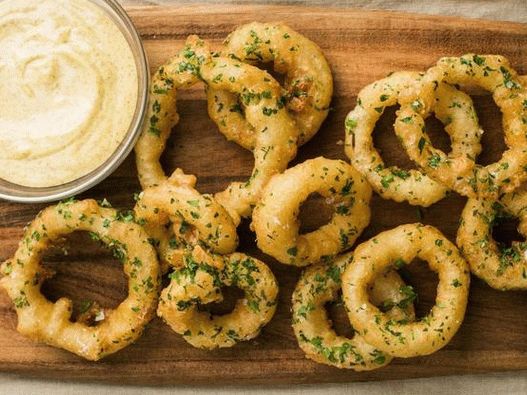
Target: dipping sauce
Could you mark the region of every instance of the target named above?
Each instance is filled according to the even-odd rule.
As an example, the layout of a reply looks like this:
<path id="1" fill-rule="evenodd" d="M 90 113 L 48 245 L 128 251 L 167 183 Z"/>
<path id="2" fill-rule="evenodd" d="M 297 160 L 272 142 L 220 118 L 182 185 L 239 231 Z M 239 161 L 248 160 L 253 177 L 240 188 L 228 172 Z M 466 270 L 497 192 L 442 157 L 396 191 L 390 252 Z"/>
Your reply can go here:
<path id="1" fill-rule="evenodd" d="M 126 135 L 133 119 L 138 96 L 138 75 L 132 50 L 121 30 L 104 10 L 87 0 L 2 0 L 0 4 L 0 178 L 16 184 L 32 187 L 47 187 L 60 185 L 84 176 L 104 163 L 115 151 Z"/>

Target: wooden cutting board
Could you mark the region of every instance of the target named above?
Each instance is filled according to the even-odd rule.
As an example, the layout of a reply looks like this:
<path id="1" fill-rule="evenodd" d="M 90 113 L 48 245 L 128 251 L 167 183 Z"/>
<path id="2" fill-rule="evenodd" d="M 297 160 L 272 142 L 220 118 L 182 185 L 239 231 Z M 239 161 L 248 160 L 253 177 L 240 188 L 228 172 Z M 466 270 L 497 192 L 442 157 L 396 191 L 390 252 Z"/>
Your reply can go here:
<path id="1" fill-rule="evenodd" d="M 16 315 L 5 293 L 0 290 L 0 370 L 27 376 L 59 379 L 152 384 L 185 383 L 218 384 L 335 382 L 390 379 L 527 369 L 527 294 L 520 292 L 500 292 L 492 290 L 477 279 L 473 281 L 467 315 L 459 332 L 446 348 L 428 357 L 394 360 L 389 367 L 376 371 L 361 373 L 342 371 L 308 361 L 298 347 L 290 325 L 290 297 L 300 270 L 277 264 L 256 250 L 253 235 L 245 222 L 240 230 L 241 250 L 269 262 L 279 281 L 281 290 L 278 310 L 273 320 L 255 340 L 227 349 L 209 352 L 192 348 L 158 319 L 153 320 L 138 343 L 98 363 L 86 362 L 66 352 L 30 342 L 16 332 Z M 521 74 L 527 74 L 527 25 L 383 12 L 368 12 L 337 8 L 225 6 L 207 5 L 169 8 L 153 7 L 127 9 L 144 39 L 152 70 L 178 50 L 187 35 L 197 34 L 217 45 L 239 24 L 252 21 L 284 21 L 319 44 L 332 65 L 336 88 L 330 115 L 316 137 L 300 150 L 294 164 L 319 155 L 344 159 L 342 142 L 344 116 L 354 107 L 356 95 L 362 87 L 392 71 L 403 69 L 424 70 L 442 56 L 471 52 L 504 54 Z M 247 179 L 253 166 L 252 155 L 234 144 L 225 141 L 208 118 L 202 88 L 181 92 L 179 100 L 181 118 L 162 161 L 168 171 L 178 167 L 198 176 L 200 192 L 213 192 L 223 189 L 230 181 Z M 72 297 L 77 304 L 85 300 L 96 300 L 104 306 L 116 306 L 125 296 L 125 280 L 118 263 L 105 251 L 81 235 L 75 235 L 67 240 L 68 257 L 52 250 L 44 260 L 57 271 L 56 277 L 44 285 L 44 292 L 52 300 L 64 295 Z M 401 224 L 419 221 L 436 226 L 453 241 L 465 199 L 454 195 L 427 209 L 420 209 L 374 197 L 372 202 L 373 218 L 361 240 Z M 43 206 L 5 203 L 0 203 L 0 259 L 4 260 L 13 254 L 25 226 Z M 133 158 L 129 158 L 113 176 L 81 197 L 107 198 L 118 208 L 133 207 L 132 194 L 139 190 Z M 474 96 L 475 101 L 485 133 L 483 137 L 484 151 L 479 162 L 488 164 L 499 157 L 503 149 L 499 112 L 488 96 Z M 391 129 L 395 111 L 386 111 L 375 132 L 376 143 L 389 164 L 410 166 Z M 433 303 L 437 278 L 423 265 L 415 265 L 404 276 L 419 292 L 418 314 L 423 315 Z M 302 216 L 303 230 L 313 229 L 327 219 L 328 211 L 322 200 L 315 197 L 304 206 Z M 351 334 L 341 306 L 331 306 L 332 316 L 339 333 Z M 448 148 L 448 139 L 435 120 L 429 120 L 438 146 Z M 502 241 L 514 238 L 514 224 L 504 224 L 495 233 Z M 228 311 L 229 306 L 214 306 L 215 311 Z M 229 290 L 230 300 L 238 295 Z"/>

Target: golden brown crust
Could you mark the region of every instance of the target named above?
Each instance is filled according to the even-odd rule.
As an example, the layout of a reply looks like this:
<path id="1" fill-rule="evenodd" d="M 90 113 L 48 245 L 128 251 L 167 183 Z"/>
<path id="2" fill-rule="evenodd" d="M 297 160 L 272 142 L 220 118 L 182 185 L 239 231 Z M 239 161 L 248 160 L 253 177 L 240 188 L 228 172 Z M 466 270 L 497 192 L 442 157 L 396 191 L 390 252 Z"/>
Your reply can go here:
<path id="1" fill-rule="evenodd" d="M 328 114 L 333 91 L 333 81 L 330 68 L 320 48 L 312 41 L 282 23 L 267 23 L 254 22 L 240 26 L 225 40 L 225 53 L 244 62 L 253 63 L 273 63 L 275 71 L 285 76 L 282 100 L 299 131 L 298 144 L 303 145 L 315 135 Z M 209 115 L 215 122 L 222 133 L 229 139 L 250 150 L 256 146 L 256 133 L 252 126 L 240 112 L 233 110 L 238 104 L 238 96 L 214 88 L 208 90 L 208 105 Z"/>
<path id="2" fill-rule="evenodd" d="M 18 317 L 18 331 L 26 336 L 53 346 L 65 349 L 89 360 L 97 360 L 115 352 L 134 342 L 141 334 L 146 324 L 153 318 L 158 299 L 160 270 L 155 252 L 148 240 L 148 236 L 142 228 L 134 222 L 120 220 L 114 209 L 100 207 L 95 200 L 85 200 L 80 202 L 67 201 L 43 210 L 28 227 L 14 256 L 2 266 L 3 273 L 7 275 L 0 280 L 0 285 L 5 289 L 15 305 Z M 115 309 L 98 310 L 103 313 L 97 320 L 97 326 L 88 326 L 82 322 L 71 322 L 72 301 L 63 297 L 53 304 L 39 292 L 44 278 L 38 274 L 42 271 L 40 263 L 41 255 L 55 240 L 74 231 L 87 231 L 95 239 L 114 250 L 114 255 L 121 259 L 125 273 L 128 279 L 128 297 Z"/>
<path id="3" fill-rule="evenodd" d="M 198 348 L 209 349 L 231 347 L 240 341 L 250 340 L 258 335 L 260 331 L 272 318 L 276 309 L 278 293 L 278 285 L 272 272 L 263 262 L 240 253 L 221 256 L 207 253 L 201 247 L 196 247 L 184 256 L 185 265 L 170 274 L 171 282 L 162 292 L 157 314 L 177 333 L 181 334 L 188 343 Z M 222 301 L 221 286 L 236 286 L 244 291 L 244 298 L 237 301 L 233 311 L 228 314 L 219 316 L 198 310 L 201 305 Z"/>
<path id="4" fill-rule="evenodd" d="M 519 190 L 505 195 L 498 201 L 483 199 L 469 199 L 461 215 L 460 225 L 457 235 L 457 243 L 468 262 L 472 273 L 479 277 L 493 288 L 500 290 L 512 290 L 527 289 L 527 243 L 519 241 L 513 241 L 509 247 L 499 245 L 492 236 L 492 228 L 499 216 L 512 216 L 518 218 L 520 222 L 518 228 L 519 234 L 527 235 L 527 194 L 524 188 Z"/>
<path id="5" fill-rule="evenodd" d="M 467 303 L 470 279 L 468 265 L 459 253 L 458 249 L 435 228 L 419 224 L 407 224 L 381 233 L 356 248 L 352 261 L 347 267 L 342 276 L 342 290 L 350 321 L 355 329 L 370 344 L 392 356 L 404 358 L 430 354 L 445 346 L 457 331 L 463 320 Z M 391 319 L 370 302 L 367 291 L 369 286 L 377 277 L 388 270 L 409 264 L 417 257 L 427 261 L 430 268 L 438 274 L 439 280 L 437 291 L 436 303 L 428 314 L 417 322 L 410 322 Z"/>
<path id="6" fill-rule="evenodd" d="M 252 226 L 256 234 L 258 247 L 282 263 L 298 266 L 305 266 L 333 256 L 351 247 L 364 229 L 369 224 L 371 189 L 365 179 L 350 165 L 342 161 L 319 157 L 304 162 L 272 178 L 263 191 L 262 197 L 253 213 Z M 298 218 L 300 206 L 311 194 L 317 192 L 323 196 L 334 208 L 334 212 L 329 222 L 313 232 L 299 235 L 300 224 Z"/>
<path id="7" fill-rule="evenodd" d="M 423 104 L 420 108 L 412 108 L 411 103 L 404 103 L 398 115 L 395 125 L 410 157 L 423 168 L 426 173 L 454 188 L 458 192 L 468 197 L 496 199 L 501 193 L 511 192 L 527 179 L 525 168 L 527 164 L 527 108 L 524 104 L 527 100 L 527 90 L 507 59 L 497 55 L 485 55 L 467 54 L 460 57 L 449 57 L 440 59 L 435 66 L 428 70 L 423 79 L 421 90 L 408 100 L 416 99 Z M 456 158 L 433 147 L 427 135 L 423 132 L 424 122 L 423 118 L 429 111 L 436 87 L 443 82 L 454 84 L 476 85 L 492 93 L 495 102 L 503 114 L 503 124 L 504 140 L 507 147 L 499 161 L 486 166 L 473 164 L 473 156 L 467 160 L 462 156 Z M 475 115 L 471 109 L 467 117 L 461 114 L 464 119 L 458 124 L 470 133 L 464 140 L 468 142 L 476 134 Z M 453 119 L 457 114 L 451 114 Z M 456 111 L 459 118 L 460 112 Z"/>
<path id="8" fill-rule="evenodd" d="M 148 188 L 140 194 L 134 210 L 137 221 L 142 224 L 150 235 L 158 249 L 162 265 L 163 272 L 167 271 L 169 266 L 176 267 L 182 265 L 183 254 L 189 246 L 201 244 L 218 254 L 225 254 L 234 252 L 238 244 L 238 237 L 236 231 L 236 226 L 227 212 L 211 195 L 201 194 L 195 189 L 196 178 L 191 175 L 185 175 L 181 169 L 176 169 L 169 179 L 160 182 L 159 185 Z"/>
<path id="9" fill-rule="evenodd" d="M 341 368 L 363 371 L 378 369 L 391 363 L 392 357 L 367 343 L 361 335 L 355 334 L 350 338 L 339 336 L 333 329 L 325 308 L 327 303 L 336 301 L 341 287 L 341 274 L 352 260 L 353 254 L 348 253 L 327 264 L 322 264 L 310 267 L 303 272 L 294 291 L 292 298 L 292 316 L 293 327 L 299 345 L 305 353 L 306 357 L 320 363 Z M 378 306 L 382 306 L 387 315 L 392 319 L 413 321 L 415 317 L 413 303 L 416 295 L 411 287 L 406 285 L 395 271 L 390 271 L 377 278 L 369 290 L 373 303 Z"/>

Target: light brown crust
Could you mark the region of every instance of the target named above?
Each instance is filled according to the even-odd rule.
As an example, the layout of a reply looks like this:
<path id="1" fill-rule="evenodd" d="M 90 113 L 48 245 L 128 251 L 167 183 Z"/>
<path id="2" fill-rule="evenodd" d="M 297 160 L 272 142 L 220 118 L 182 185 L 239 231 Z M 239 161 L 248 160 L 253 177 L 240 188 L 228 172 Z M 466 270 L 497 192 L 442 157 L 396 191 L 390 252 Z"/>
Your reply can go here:
<path id="1" fill-rule="evenodd" d="M 405 170 L 395 166 L 386 166 L 380 154 L 375 148 L 373 142 L 373 134 L 374 126 L 380 118 L 386 107 L 392 106 L 405 101 L 407 97 L 418 93 L 420 85 L 421 74 L 416 72 L 396 72 L 385 78 L 375 82 L 362 89 L 359 93 L 357 99 L 357 105 L 348 115 L 345 122 L 345 151 L 352 164 L 366 177 L 374 190 L 385 199 L 391 199 L 398 202 L 406 201 L 413 205 L 428 207 L 445 197 L 448 192 L 448 188 L 417 169 Z"/>
<path id="2" fill-rule="evenodd" d="M 458 330 L 463 320 L 467 303 L 470 279 L 470 273 L 468 265 L 459 252 L 456 246 L 447 239 L 435 228 L 419 224 L 407 224 L 381 233 L 358 246 L 355 250 L 352 263 L 348 265 L 342 276 L 342 290 L 349 318 L 353 326 L 364 338 L 368 343 L 392 356 L 404 358 L 430 354 L 445 346 Z M 400 321 L 391 319 L 370 302 L 367 290 L 375 278 L 388 270 L 409 264 L 417 257 L 427 261 L 430 268 L 438 274 L 439 280 L 435 305 L 427 315 L 416 322 Z"/>
<path id="3" fill-rule="evenodd" d="M 143 130 L 135 148 L 137 169 L 139 180 L 143 189 L 159 184 L 167 178 L 160 162 L 160 158 L 164 150 L 172 129 L 179 121 L 176 104 L 178 90 L 188 88 L 200 81 L 198 71 L 200 64 L 210 57 L 210 51 L 208 45 L 196 36 L 189 36 L 183 49 L 165 64 L 158 68 L 152 79 L 151 84 L 148 110 Z"/>
<path id="4" fill-rule="evenodd" d="M 136 161 L 141 185 L 145 188 L 159 184 L 167 178 L 159 162 L 172 128 L 178 119 L 175 105 L 177 88 L 189 87 L 201 79 L 210 88 L 224 90 L 244 97 L 243 104 L 247 121 L 256 131 L 254 150 L 255 165 L 250 179 L 245 182 L 232 182 L 225 191 L 217 193 L 215 197 L 228 211 L 237 225 L 243 217 L 250 216 L 263 188 L 271 176 L 285 170 L 289 162 L 296 156 L 298 131 L 296 126 L 281 102 L 281 87 L 268 73 L 248 64 L 226 57 L 211 57 L 207 44 L 195 36 L 190 36 L 184 49 L 173 59 L 158 69 L 152 85 L 148 120 L 136 147 Z"/>
<path id="5" fill-rule="evenodd" d="M 435 179 L 445 182 L 463 195 L 476 198 L 497 199 L 501 193 L 511 192 L 527 179 L 525 168 L 527 164 L 527 105 L 527 91 L 521 79 L 505 57 L 494 55 L 485 55 L 467 54 L 460 57 L 449 57 L 440 59 L 435 66 L 428 70 L 423 79 L 421 90 L 408 100 L 418 100 L 424 105 L 417 109 L 412 107 L 410 103 L 403 103 L 395 125 L 410 157 L 420 165 L 426 173 Z M 474 165 L 472 160 L 464 161 L 462 156 L 456 159 L 433 147 L 428 137 L 423 131 L 424 122 L 423 118 L 429 112 L 436 87 L 441 83 L 475 85 L 492 93 L 495 102 L 503 114 L 503 123 L 504 140 L 507 147 L 499 161 L 486 166 Z M 462 124 L 467 124 L 468 117 Z M 470 129 L 475 129 L 473 124 Z"/>
<path id="6" fill-rule="evenodd" d="M 333 81 L 330 68 L 320 48 L 310 40 L 282 23 L 267 23 L 253 22 L 239 27 L 226 38 L 224 53 L 248 63 L 272 63 L 276 72 L 285 75 L 284 87 L 282 98 L 290 116 L 294 121 L 299 131 L 298 144 L 303 145 L 315 135 L 328 114 L 333 91 Z M 254 149 L 256 142 L 256 134 L 253 127 L 240 112 L 233 110 L 238 104 L 238 96 L 216 89 L 208 89 L 208 105 L 209 115 L 215 122 L 222 133 L 229 139 L 250 150 Z"/>
<path id="7" fill-rule="evenodd" d="M 244 98 L 242 104 L 245 109 L 245 117 L 257 132 L 255 147 L 253 151 L 255 165 L 250 179 L 245 182 L 234 182 L 229 185 L 226 190 L 215 195 L 216 200 L 226 208 L 237 224 L 240 217 L 247 217 L 251 215 L 253 207 L 258 201 L 263 189 L 271 177 L 284 171 L 291 160 L 296 156 L 298 131 L 293 121 L 280 101 L 281 89 L 279 84 L 267 73 L 253 66 L 228 58 L 218 57 L 205 64 L 201 68 L 201 76 L 210 87 L 235 93 Z"/>
<path id="8" fill-rule="evenodd" d="M 527 194 L 524 188 L 505 195 L 498 201 L 483 199 L 469 199 L 461 215 L 460 225 L 457 235 L 457 243 L 470 266 L 471 271 L 493 288 L 500 290 L 518 290 L 527 289 L 527 243 L 519 241 L 513 241 L 510 247 L 499 246 L 492 236 L 492 227 L 496 220 L 498 215 L 510 215 L 519 219 L 518 232 L 523 235 L 527 235 Z"/>
<path id="9" fill-rule="evenodd" d="M 343 161 L 320 157 L 303 162 L 272 178 L 263 191 L 262 197 L 253 213 L 252 226 L 256 234 L 258 247 L 282 263 L 298 266 L 304 266 L 330 258 L 351 247 L 369 223 L 370 217 L 370 207 L 371 189 L 366 180 L 350 165 Z M 306 234 L 299 234 L 300 225 L 298 216 L 301 204 L 312 194 L 317 192 L 323 196 L 334 208 L 334 212 L 329 222 L 318 229 Z"/>
<path id="10" fill-rule="evenodd" d="M 303 272 L 294 291 L 292 298 L 292 324 L 299 345 L 309 359 L 331 366 L 358 371 L 364 371 L 377 369 L 389 364 L 393 358 L 389 355 L 368 344 L 361 335 L 355 334 L 350 338 L 339 336 L 334 330 L 326 312 L 325 305 L 336 300 L 341 286 L 341 274 L 352 260 L 353 254 L 349 253 L 335 259 L 331 262 L 310 267 Z M 415 296 L 412 288 L 406 285 L 395 271 L 390 271 L 378 277 L 370 288 L 369 293 L 374 304 L 386 308 L 388 317 L 399 320 L 406 319 L 412 322 L 415 318 L 413 303 Z"/>
<path id="11" fill-rule="evenodd" d="M 196 178 L 191 175 L 186 175 L 178 168 L 169 179 L 160 182 L 159 185 L 148 188 L 140 194 L 134 210 L 137 221 L 143 225 L 157 246 L 162 264 L 163 273 L 167 271 L 169 266 L 176 267 L 182 265 L 182 257 L 188 247 L 201 244 L 218 254 L 225 254 L 234 252 L 238 244 L 238 237 L 236 231 L 236 226 L 227 212 L 211 195 L 201 194 L 195 189 Z"/>
<path id="12" fill-rule="evenodd" d="M 133 222 L 119 220 L 115 209 L 100 207 L 95 200 L 86 200 L 77 202 L 69 201 L 44 209 L 28 227 L 13 258 L 2 265 L 2 272 L 7 275 L 0 280 L 0 285 L 5 289 L 15 305 L 18 317 L 18 332 L 35 340 L 70 351 L 86 359 L 94 361 L 116 352 L 134 342 L 141 334 L 146 324 L 153 318 L 158 299 L 160 270 L 154 249 L 148 242 L 148 236 L 142 227 Z M 124 272 L 128 279 L 128 297 L 114 309 L 98 310 L 103 313 L 100 322 L 94 326 L 88 326 L 82 322 L 71 322 L 72 301 L 66 298 L 61 298 L 55 303 L 50 302 L 39 291 L 45 277 L 38 274 L 43 271 L 39 260 L 44 252 L 54 241 L 74 231 L 88 231 L 93 238 L 114 249 L 114 254 L 122 260 Z"/>
<path id="13" fill-rule="evenodd" d="M 249 340 L 257 336 L 262 328 L 270 321 L 275 312 L 278 294 L 278 285 L 272 272 L 263 262 L 240 253 L 221 256 L 208 253 L 198 246 L 184 256 L 185 265 L 170 274 L 171 282 L 162 292 L 157 313 L 175 332 L 180 334 L 188 343 L 197 348 L 208 349 L 231 347 L 241 341 Z M 200 305 L 222 301 L 221 286 L 236 286 L 244 291 L 244 298 L 238 300 L 233 311 L 229 314 L 218 316 L 199 310 Z"/>

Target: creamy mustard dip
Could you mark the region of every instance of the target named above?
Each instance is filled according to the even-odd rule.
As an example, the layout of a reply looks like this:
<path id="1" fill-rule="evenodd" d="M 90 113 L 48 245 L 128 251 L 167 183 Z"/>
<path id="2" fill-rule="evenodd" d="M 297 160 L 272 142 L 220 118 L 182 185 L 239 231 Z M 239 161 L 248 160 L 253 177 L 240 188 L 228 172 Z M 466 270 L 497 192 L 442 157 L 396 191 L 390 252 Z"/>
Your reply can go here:
<path id="1" fill-rule="evenodd" d="M 95 169 L 107 160 L 123 140 L 132 122 L 138 95 L 138 78 L 133 53 L 120 29 L 103 10 L 88 0 L 2 0 L 0 4 L 0 178 L 21 185 L 33 187 L 45 187 L 59 185 L 77 179 Z"/>

